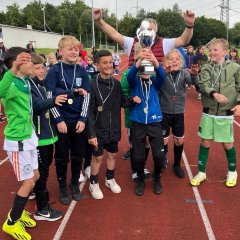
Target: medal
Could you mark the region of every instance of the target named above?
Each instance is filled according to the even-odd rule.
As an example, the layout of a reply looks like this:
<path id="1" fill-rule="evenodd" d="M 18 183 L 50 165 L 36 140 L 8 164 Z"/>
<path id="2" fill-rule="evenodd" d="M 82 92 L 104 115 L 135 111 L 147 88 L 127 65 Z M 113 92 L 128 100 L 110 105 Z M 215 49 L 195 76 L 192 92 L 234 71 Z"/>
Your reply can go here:
<path id="1" fill-rule="evenodd" d="M 177 98 L 176 99 L 176 95 L 175 94 L 172 98 L 173 101 L 175 102 Z"/>
<path id="2" fill-rule="evenodd" d="M 101 112 L 103 111 L 103 106 L 98 106 L 98 111 Z"/>
<path id="3" fill-rule="evenodd" d="M 73 103 L 73 99 L 71 98 L 70 97 L 67 101 L 69 105 L 70 104 L 71 105 Z"/>
<path id="4" fill-rule="evenodd" d="M 143 109 L 144 113 L 148 114 L 146 113 L 148 112 L 147 108 L 145 108 Z"/>
<path id="5" fill-rule="evenodd" d="M 50 115 L 48 110 L 45 114 L 45 116 L 48 120 L 50 117 Z"/>

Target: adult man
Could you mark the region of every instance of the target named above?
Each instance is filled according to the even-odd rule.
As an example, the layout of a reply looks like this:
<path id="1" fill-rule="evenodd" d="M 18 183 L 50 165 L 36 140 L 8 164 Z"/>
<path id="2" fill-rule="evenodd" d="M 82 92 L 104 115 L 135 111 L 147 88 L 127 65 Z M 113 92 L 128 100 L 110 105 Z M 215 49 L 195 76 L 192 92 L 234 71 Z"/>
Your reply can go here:
<path id="1" fill-rule="evenodd" d="M 195 20 L 195 16 L 193 12 L 187 10 L 183 15 L 184 21 L 186 26 L 183 32 L 180 37 L 176 38 L 166 38 L 156 37 L 155 42 L 156 47 L 152 46 L 152 51 L 157 58 L 159 62 L 162 62 L 162 59 L 170 50 L 184 46 L 189 43 L 192 37 L 193 33 L 193 29 Z M 102 13 L 101 9 L 95 8 L 97 9 L 93 9 L 93 16 L 98 25 L 103 32 L 110 38 L 119 44 L 127 53 L 129 57 L 129 65 L 132 66 L 134 58 L 133 57 L 133 46 L 136 39 L 129 37 L 125 36 L 118 32 L 111 26 L 102 19 Z M 150 18 L 148 19 L 144 19 L 149 21 L 150 25 L 149 29 L 153 29 L 157 34 L 158 27 L 156 21 Z"/>

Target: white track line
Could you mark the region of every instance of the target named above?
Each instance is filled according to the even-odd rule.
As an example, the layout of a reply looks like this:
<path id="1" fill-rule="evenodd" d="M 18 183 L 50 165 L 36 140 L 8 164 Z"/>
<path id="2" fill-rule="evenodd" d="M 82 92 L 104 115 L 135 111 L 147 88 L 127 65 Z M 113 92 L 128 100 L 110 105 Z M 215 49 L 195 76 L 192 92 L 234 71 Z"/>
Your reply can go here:
<path id="1" fill-rule="evenodd" d="M 236 121 L 234 119 L 234 123 L 239 127 L 240 127 L 240 124 Z"/>
<path id="2" fill-rule="evenodd" d="M 54 240 L 60 240 L 61 237 L 68 222 L 77 203 L 78 202 L 73 200 L 70 205 L 66 213 L 65 214 L 63 219 L 53 239 Z M 86 182 L 86 181 L 80 184 L 80 191 L 82 192 L 84 186 Z"/>
<path id="3" fill-rule="evenodd" d="M 216 239 L 214 234 L 209 220 L 204 206 L 200 195 L 197 187 L 192 187 L 192 189 L 193 191 L 198 205 L 201 215 L 209 240 L 214 240 Z M 186 155 L 184 151 L 182 155 L 184 163 L 185 164 L 189 179 L 191 180 L 193 177 L 188 161 Z"/>
<path id="4" fill-rule="evenodd" d="M 0 166 L 5 163 L 8 159 L 8 157 L 7 157 L 1 161 L 0 162 Z"/>

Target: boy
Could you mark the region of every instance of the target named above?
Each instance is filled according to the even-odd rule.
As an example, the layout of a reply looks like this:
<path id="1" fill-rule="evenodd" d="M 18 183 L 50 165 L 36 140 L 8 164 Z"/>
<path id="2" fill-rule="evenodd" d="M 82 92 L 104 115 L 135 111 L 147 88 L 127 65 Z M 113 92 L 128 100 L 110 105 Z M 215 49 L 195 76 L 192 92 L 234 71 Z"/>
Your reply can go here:
<path id="1" fill-rule="evenodd" d="M 72 176 L 69 186 L 72 192 L 72 198 L 77 201 L 81 200 L 81 196 L 78 184 L 85 148 L 85 124 L 87 117 L 90 94 L 88 93 L 90 89 L 88 77 L 86 70 L 76 63 L 79 52 L 80 43 L 77 39 L 71 36 L 63 36 L 59 42 L 59 51 L 63 58 L 63 61 L 56 64 L 49 70 L 44 83 L 48 92 L 50 98 L 57 95 L 67 92 L 75 92 L 76 97 L 69 96 L 67 102 L 62 105 L 62 106 L 51 109 L 55 121 L 57 125 L 58 133 L 58 140 L 55 145 L 56 146 L 54 159 L 55 159 L 56 170 L 59 184 L 59 192 L 60 194 L 59 199 L 62 204 L 70 204 L 70 197 L 68 196 L 67 185 L 67 170 L 70 154 Z"/>
<path id="2" fill-rule="evenodd" d="M 235 187 L 237 182 L 236 161 L 236 152 L 233 144 L 234 140 L 233 131 L 233 124 L 234 116 L 240 116 L 240 66 L 236 63 L 234 63 L 229 60 L 225 60 L 225 55 L 227 54 L 228 44 L 225 39 L 216 39 L 209 45 L 209 55 L 212 63 L 205 64 L 202 68 L 201 73 L 201 78 L 199 85 L 202 95 L 203 114 L 201 120 L 198 134 L 201 138 L 201 141 L 198 158 L 198 164 L 199 172 L 191 181 L 191 186 L 199 186 L 206 178 L 206 165 L 212 140 L 221 143 L 225 151 L 228 162 L 228 171 L 226 183 L 227 187 Z"/>
<path id="3" fill-rule="evenodd" d="M 12 208 L 8 215 L 7 219 L 3 225 L 2 230 L 17 239 L 23 239 L 30 240 L 31 236 L 26 232 L 25 227 L 36 227 L 36 222 L 30 218 L 29 213 L 24 210 L 29 195 L 39 177 L 38 166 L 37 144 L 38 140 L 34 130 L 32 119 L 32 107 L 30 86 L 28 77 L 31 73 L 32 66 L 31 57 L 28 50 L 20 47 L 13 47 L 8 50 L 4 57 L 4 62 L 9 70 L 0 82 L 0 97 L 2 99 L 8 123 L 4 130 L 5 139 L 4 140 L 4 148 L 7 152 L 8 157 L 12 165 L 18 182 L 22 181 L 22 185 L 15 196 Z"/>
<path id="4" fill-rule="evenodd" d="M 46 69 L 44 65 L 44 61 L 42 57 L 32 52 L 31 56 L 32 56 L 31 60 L 33 64 L 31 77 L 30 80 L 32 96 L 33 108 L 33 119 L 37 135 L 39 139 L 38 144 L 38 151 L 39 169 L 40 177 L 36 183 L 34 188 L 34 192 L 36 197 L 36 204 L 37 210 L 35 211 L 34 218 L 37 220 L 55 221 L 61 218 L 64 215 L 61 211 L 53 209 L 49 207 L 49 194 L 46 185 L 49 174 L 49 168 L 52 162 L 53 158 L 54 144 L 58 139 L 56 130 L 51 120 L 51 116 L 49 112 L 49 109 L 57 105 L 60 106 L 67 100 L 67 95 L 60 95 L 53 98 L 47 99 L 45 87 L 44 89 L 43 85 L 43 81 L 45 78 L 46 73 Z"/>
<path id="5" fill-rule="evenodd" d="M 123 93 L 121 87 L 120 82 L 111 76 L 113 68 L 113 61 L 111 53 L 106 50 L 100 50 L 96 55 L 96 65 L 100 72 L 97 76 L 96 79 L 91 82 L 91 100 L 87 130 L 89 144 L 93 145 L 94 148 L 92 154 L 90 184 L 89 189 L 94 199 L 103 199 L 103 194 L 99 186 L 98 179 L 98 174 L 103 154 L 105 148 L 107 152 L 107 167 L 105 185 L 115 193 L 120 193 L 121 189 L 114 179 L 114 171 L 116 163 L 116 155 L 118 151 L 118 141 L 120 141 L 121 135 L 121 107 L 129 107 L 132 102 L 140 100 L 136 97 L 129 100 Z"/>
<path id="6" fill-rule="evenodd" d="M 163 69 L 159 64 L 156 58 L 151 51 L 141 47 L 141 46 L 138 42 L 135 46 L 135 54 L 138 54 L 136 65 L 133 65 L 129 72 L 127 77 L 130 89 L 131 89 L 131 95 L 138 95 L 142 100 L 140 104 L 132 108 L 130 112 L 130 119 L 133 123 L 131 130 L 131 137 L 133 149 L 133 163 L 134 167 L 137 171 L 138 179 L 135 189 L 135 194 L 141 197 L 144 193 L 144 169 L 146 160 L 145 155 L 145 146 L 147 135 L 151 146 L 154 163 L 153 182 L 154 180 L 153 190 L 155 194 L 160 194 L 162 191 L 162 186 L 160 180 L 160 174 L 166 167 L 161 124 L 162 116 L 158 96 L 158 92 L 165 79 L 165 73 Z M 156 77 L 152 77 L 147 74 L 141 73 L 142 63 L 143 59 L 150 61 L 155 68 L 156 73 Z"/>
<path id="7" fill-rule="evenodd" d="M 88 73 L 90 80 L 91 81 L 94 75 L 98 73 L 98 71 L 95 65 L 94 64 L 93 56 L 90 54 L 86 57 L 87 63 L 86 70 Z"/>
<path id="8" fill-rule="evenodd" d="M 114 75 L 119 75 L 119 64 L 121 63 L 121 59 L 119 55 L 120 54 L 118 54 L 116 49 L 114 49 L 114 53 L 112 54 L 113 60 L 114 71 Z"/>

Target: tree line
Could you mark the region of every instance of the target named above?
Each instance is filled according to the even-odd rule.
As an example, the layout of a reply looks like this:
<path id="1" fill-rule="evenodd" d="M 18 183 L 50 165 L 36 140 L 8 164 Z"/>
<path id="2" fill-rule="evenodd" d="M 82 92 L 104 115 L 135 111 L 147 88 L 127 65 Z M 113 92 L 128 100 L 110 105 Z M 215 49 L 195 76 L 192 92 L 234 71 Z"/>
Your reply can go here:
<path id="1" fill-rule="evenodd" d="M 53 5 L 48 3 L 44 4 L 40 1 L 35 0 L 25 6 L 22 10 L 17 3 L 8 6 L 5 12 L 0 12 L 0 23 L 20 27 L 25 27 L 30 24 L 34 30 L 45 30 L 63 34 L 73 35 L 82 41 L 86 47 L 91 47 L 92 43 L 92 21 L 91 8 L 85 4 L 84 0 L 77 0 L 73 3 L 67 0 L 66 0 L 59 5 Z M 117 20 L 115 14 L 109 13 L 108 9 L 103 9 L 103 15 L 106 22 L 107 22 L 115 28 L 117 23 L 119 32 L 128 36 L 135 36 L 136 30 L 140 25 L 142 19 L 146 17 L 156 19 L 158 24 L 158 34 L 166 38 L 179 37 L 183 31 L 185 27 L 182 15 L 182 10 L 178 8 L 178 4 L 175 3 L 171 9 L 160 9 L 154 12 L 147 12 L 143 9 L 139 10 L 136 16 L 126 12 L 122 19 Z M 196 18 L 193 37 L 190 44 L 196 47 L 202 44 L 206 44 L 213 38 L 227 38 L 227 29 L 224 23 L 218 20 L 202 16 Z M 240 22 L 228 31 L 228 39 L 231 45 L 238 46 L 240 42 Z M 116 43 L 113 42 L 104 35 L 96 25 L 95 27 L 95 32 L 96 46 L 108 44 L 109 45 L 113 45 Z M 45 15 L 46 24 L 44 29 L 44 11 Z"/>

